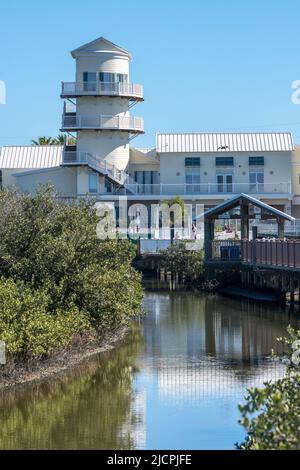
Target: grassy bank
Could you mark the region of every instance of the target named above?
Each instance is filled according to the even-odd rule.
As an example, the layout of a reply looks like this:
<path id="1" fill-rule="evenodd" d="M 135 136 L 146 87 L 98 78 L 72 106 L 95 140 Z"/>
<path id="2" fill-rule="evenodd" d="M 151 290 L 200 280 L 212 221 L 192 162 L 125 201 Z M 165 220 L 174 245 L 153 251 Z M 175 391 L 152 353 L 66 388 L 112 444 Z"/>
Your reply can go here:
<path id="1" fill-rule="evenodd" d="M 140 275 L 134 270 L 131 264 L 135 254 L 134 246 L 127 240 L 98 240 L 96 231 L 99 220 L 93 205 L 86 201 L 66 204 L 55 198 L 50 188 L 43 188 L 34 196 L 21 194 L 12 190 L 0 190 L 0 340 L 5 341 L 8 364 L 28 363 L 33 361 L 42 360 L 60 351 L 73 347 L 74 343 L 85 341 L 97 342 L 108 333 L 127 324 L 130 318 L 139 314 L 142 297 L 142 292 Z M 0 370 L 5 371 L 5 366 L 0 366 Z"/>

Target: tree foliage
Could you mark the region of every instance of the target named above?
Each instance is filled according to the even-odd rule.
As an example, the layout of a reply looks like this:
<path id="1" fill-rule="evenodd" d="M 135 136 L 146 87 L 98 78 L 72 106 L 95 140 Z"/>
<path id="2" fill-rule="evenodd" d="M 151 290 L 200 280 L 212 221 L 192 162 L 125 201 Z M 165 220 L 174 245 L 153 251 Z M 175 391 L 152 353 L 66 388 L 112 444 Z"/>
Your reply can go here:
<path id="1" fill-rule="evenodd" d="M 64 134 L 60 134 L 56 137 L 46 136 L 37 137 L 39 138 L 36 140 L 31 140 L 31 145 L 33 146 L 54 145 L 64 145 L 65 141 L 65 136 Z M 76 139 L 73 137 L 68 136 L 67 141 L 68 139 L 68 145 L 76 145 Z"/>
<path id="2" fill-rule="evenodd" d="M 162 251 L 163 256 L 162 261 L 162 267 L 168 271 L 174 274 L 178 273 L 183 276 L 185 276 L 188 281 L 199 280 L 203 275 L 204 268 L 203 255 L 203 250 L 189 250 L 188 247 L 189 242 L 182 241 L 171 244 L 166 250 Z"/>
<path id="3" fill-rule="evenodd" d="M 286 376 L 274 382 L 266 382 L 263 388 L 254 388 L 248 390 L 248 394 L 245 398 L 246 403 L 238 405 L 242 417 L 240 422 L 245 428 L 247 432 L 247 436 L 244 442 L 238 445 L 238 449 L 251 450 L 300 450 L 300 369 L 298 363 L 300 339 L 300 331 L 296 331 L 288 327 L 288 337 L 279 339 L 287 346 L 287 356 L 283 359 L 287 366 Z"/>
<path id="4" fill-rule="evenodd" d="M 139 313 L 142 296 L 140 276 L 131 265 L 135 252 L 133 245 L 127 240 L 99 240 L 96 235 L 96 229 L 98 218 L 93 205 L 87 201 L 72 203 L 64 203 L 55 198 L 51 188 L 47 187 L 39 190 L 35 196 L 23 194 L 10 190 L 0 191 L 0 277 L 0 294 L 4 302 L 0 308 L 0 339 L 5 339 L 9 351 L 37 355 L 49 352 L 55 347 L 69 343 L 71 335 L 93 328 L 102 331 L 108 328 L 114 328 L 127 322 L 129 318 Z M 58 338 L 52 343 L 48 339 L 44 341 L 44 349 L 26 347 L 24 341 L 13 339 L 19 336 L 22 320 L 34 310 L 29 305 L 36 304 L 34 318 L 40 319 L 44 326 L 34 329 L 34 335 L 44 335 L 45 327 Z M 55 331 L 62 319 L 68 329 L 63 341 Z M 19 303 L 10 307 L 4 300 L 15 296 Z M 71 324 L 73 318 L 78 318 L 78 323 Z M 18 315 L 12 319 L 14 308 Z"/>

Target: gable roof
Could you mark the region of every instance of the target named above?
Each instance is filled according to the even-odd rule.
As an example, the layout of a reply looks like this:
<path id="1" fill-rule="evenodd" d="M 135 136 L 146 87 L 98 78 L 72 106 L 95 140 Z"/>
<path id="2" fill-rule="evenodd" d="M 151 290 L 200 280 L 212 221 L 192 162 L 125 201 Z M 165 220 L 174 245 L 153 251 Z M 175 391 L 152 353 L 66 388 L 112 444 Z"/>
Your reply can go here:
<path id="1" fill-rule="evenodd" d="M 216 152 L 220 153 L 224 152 L 251 152 L 282 151 L 290 151 L 294 150 L 294 143 L 292 134 L 289 132 L 278 132 L 274 133 L 182 133 L 170 134 L 158 133 L 156 137 L 156 147 L 158 153 L 183 152 L 195 153 L 210 152 Z"/>
<path id="2" fill-rule="evenodd" d="M 114 53 L 118 52 L 118 53 L 127 57 L 130 59 L 132 58 L 131 54 L 126 50 L 117 45 L 101 36 L 98 38 L 79 47 L 71 51 L 71 54 L 74 58 L 80 55 L 92 54 L 101 52 Z"/>
<path id="3" fill-rule="evenodd" d="M 137 163 L 146 164 L 154 164 L 158 165 L 159 164 L 159 160 L 155 154 L 156 153 L 150 152 L 152 151 L 147 152 L 141 151 L 141 149 L 133 147 L 130 147 L 130 163 L 133 164 Z"/>
<path id="4" fill-rule="evenodd" d="M 5 146 L 1 148 L 0 155 L 0 169 L 34 169 L 55 167 L 60 165 L 62 161 L 62 156 L 63 146 L 55 146 L 44 145 L 40 146 Z"/>
<path id="5" fill-rule="evenodd" d="M 212 218 L 217 215 L 222 214 L 236 207 L 240 204 L 245 201 L 254 205 L 278 217 L 279 218 L 294 222 L 295 218 L 257 199 L 251 196 L 244 193 L 242 193 L 208 210 L 204 214 L 204 218 Z"/>

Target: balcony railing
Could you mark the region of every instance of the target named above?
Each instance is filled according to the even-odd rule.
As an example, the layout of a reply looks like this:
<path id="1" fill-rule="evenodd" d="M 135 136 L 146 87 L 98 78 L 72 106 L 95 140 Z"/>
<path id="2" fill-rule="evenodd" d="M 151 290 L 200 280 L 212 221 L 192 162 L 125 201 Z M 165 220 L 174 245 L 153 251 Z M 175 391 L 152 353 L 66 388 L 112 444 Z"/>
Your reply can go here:
<path id="1" fill-rule="evenodd" d="M 98 81 L 96 82 L 62 82 L 61 96 L 64 97 L 89 96 L 114 96 L 127 97 L 131 99 L 139 100 L 143 100 L 143 86 L 139 84 L 132 83 L 116 82 L 102 82 Z"/>
<path id="2" fill-rule="evenodd" d="M 85 152 L 69 151 L 63 151 L 63 165 L 79 165 L 84 164 L 106 176 L 111 179 L 118 184 L 124 185 L 126 181 L 129 181 L 130 179 L 129 175 L 124 171 L 119 169 L 112 164 L 102 159 L 96 157 L 90 154 Z"/>
<path id="3" fill-rule="evenodd" d="M 216 183 L 190 184 L 147 184 L 131 183 L 130 185 L 126 185 L 126 188 L 138 195 L 164 195 L 168 196 L 181 195 L 193 196 L 200 195 L 229 196 L 242 193 L 255 194 L 286 195 L 291 193 L 291 186 L 290 182 L 281 182 L 277 183 L 253 184 L 245 183 L 231 184 L 231 192 L 225 187 Z"/>
<path id="4" fill-rule="evenodd" d="M 135 133 L 144 133 L 144 125 L 143 118 L 131 116 L 109 115 L 98 115 L 94 116 L 90 115 L 69 115 L 63 114 L 62 130 L 94 129 L 99 130 L 114 130 L 127 131 Z"/>
<path id="5" fill-rule="evenodd" d="M 209 259 L 211 260 L 232 261 L 236 261 L 241 259 L 241 240 L 213 240 L 210 244 Z"/>
<path id="6" fill-rule="evenodd" d="M 254 265 L 275 266 L 300 269 L 300 240 L 251 240 L 253 241 L 246 240 L 242 240 L 242 261 Z"/>

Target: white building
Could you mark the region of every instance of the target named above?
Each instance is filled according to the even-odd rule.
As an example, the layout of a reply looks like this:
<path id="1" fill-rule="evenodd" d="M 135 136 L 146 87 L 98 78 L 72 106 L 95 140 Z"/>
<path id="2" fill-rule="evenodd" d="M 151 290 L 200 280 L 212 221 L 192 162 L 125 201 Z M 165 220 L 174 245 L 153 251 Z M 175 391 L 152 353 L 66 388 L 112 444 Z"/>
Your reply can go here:
<path id="1" fill-rule="evenodd" d="M 61 131 L 76 137 L 76 146 L 68 145 L 68 138 L 64 146 L 16 147 L 2 147 L 0 157 L 0 183 L 4 186 L 16 185 L 24 191 L 33 192 L 39 184 L 52 183 L 60 195 L 75 197 L 90 195 L 100 200 L 113 201 L 118 204 L 119 195 L 127 195 L 129 203 L 142 202 L 149 204 L 180 195 L 187 203 L 203 203 L 207 207 L 213 206 L 236 194 L 243 192 L 253 195 L 263 201 L 300 218 L 300 148 L 295 146 L 291 133 L 211 133 L 157 134 L 156 147 L 149 149 L 138 149 L 130 145 L 133 138 L 144 132 L 143 118 L 131 115 L 132 107 L 143 99 L 143 86 L 130 82 L 129 69 L 130 53 L 102 37 L 71 51 L 76 63 L 75 82 L 62 82 L 61 96 L 64 100 Z"/>

